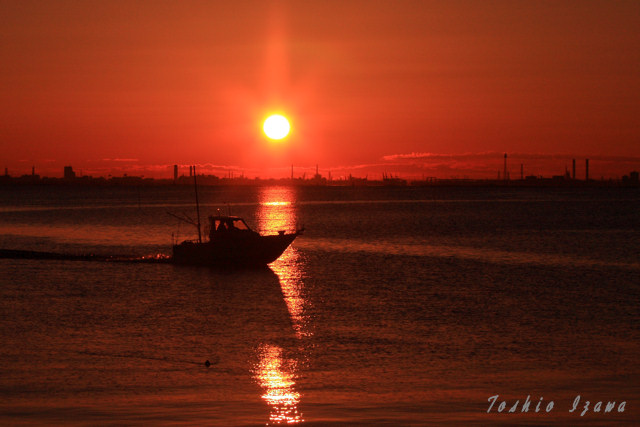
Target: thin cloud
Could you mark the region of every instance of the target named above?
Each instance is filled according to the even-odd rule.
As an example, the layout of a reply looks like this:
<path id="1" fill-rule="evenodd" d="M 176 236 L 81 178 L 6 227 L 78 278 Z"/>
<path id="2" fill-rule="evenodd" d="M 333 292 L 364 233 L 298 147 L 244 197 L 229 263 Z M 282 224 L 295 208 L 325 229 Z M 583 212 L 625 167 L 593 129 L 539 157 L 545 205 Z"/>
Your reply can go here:
<path id="1" fill-rule="evenodd" d="M 477 158 L 490 158 L 498 155 L 502 156 L 503 153 L 492 152 L 472 153 L 459 153 L 453 154 L 421 152 L 413 152 L 409 153 L 405 153 L 386 155 L 382 159 L 386 161 L 414 159 L 444 159 Z"/>
<path id="2" fill-rule="evenodd" d="M 588 158 L 591 160 L 617 162 L 640 162 L 640 157 L 636 156 L 603 155 L 601 154 L 582 154 L 560 153 L 531 153 L 507 152 L 508 158 L 517 159 L 559 160 L 583 159 Z M 505 152 L 501 152 L 491 151 L 492 152 L 466 153 L 440 153 L 418 152 L 392 154 L 383 156 L 381 160 L 388 161 L 408 160 L 417 159 L 427 159 L 431 160 L 444 159 L 457 160 L 464 159 L 503 159 Z"/>

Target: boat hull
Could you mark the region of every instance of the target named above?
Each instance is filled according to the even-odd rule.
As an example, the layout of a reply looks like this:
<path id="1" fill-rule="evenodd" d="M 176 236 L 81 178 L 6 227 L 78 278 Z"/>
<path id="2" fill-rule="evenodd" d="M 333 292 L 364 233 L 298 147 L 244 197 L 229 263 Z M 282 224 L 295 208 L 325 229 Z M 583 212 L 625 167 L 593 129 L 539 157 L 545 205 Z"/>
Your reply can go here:
<path id="1" fill-rule="evenodd" d="M 298 233 L 265 236 L 253 235 L 242 238 L 220 238 L 205 243 L 185 242 L 173 246 L 173 262 L 177 264 L 212 266 L 225 268 L 244 267 L 255 267 L 264 266 L 274 261 L 282 254 L 298 235 Z"/>

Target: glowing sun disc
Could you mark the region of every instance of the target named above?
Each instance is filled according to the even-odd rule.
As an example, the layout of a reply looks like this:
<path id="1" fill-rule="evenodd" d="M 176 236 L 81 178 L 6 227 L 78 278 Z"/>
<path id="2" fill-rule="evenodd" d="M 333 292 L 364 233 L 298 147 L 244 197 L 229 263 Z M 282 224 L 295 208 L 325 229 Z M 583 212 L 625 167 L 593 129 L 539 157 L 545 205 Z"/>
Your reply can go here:
<path id="1" fill-rule="evenodd" d="M 263 127 L 264 133 L 271 139 L 277 140 L 286 137 L 289 133 L 290 129 L 290 125 L 288 121 L 284 116 L 280 115 L 272 115 L 265 120 Z"/>

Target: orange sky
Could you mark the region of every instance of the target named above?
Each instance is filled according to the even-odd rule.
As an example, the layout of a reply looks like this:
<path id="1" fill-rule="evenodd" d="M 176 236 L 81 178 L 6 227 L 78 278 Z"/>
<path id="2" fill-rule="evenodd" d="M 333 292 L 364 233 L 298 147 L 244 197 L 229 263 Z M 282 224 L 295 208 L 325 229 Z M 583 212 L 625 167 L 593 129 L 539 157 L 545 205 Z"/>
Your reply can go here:
<path id="1" fill-rule="evenodd" d="M 196 163 L 217 174 L 228 168 L 251 175 L 286 176 L 292 163 L 309 172 L 319 162 L 322 173 L 374 175 L 384 171 L 412 176 L 495 177 L 505 151 L 513 162 L 512 177 L 519 174 L 519 164 L 524 162 L 526 174 L 560 174 L 573 158 L 591 157 L 592 176 L 618 176 L 640 168 L 640 1 L 293 1 L 289 2 L 243 1 L 0 1 L 1 55 L 0 167 L 8 167 L 11 174 L 29 173 L 33 164 L 41 175 L 60 176 L 64 164 L 94 175 L 124 173 L 161 177 L 171 177 L 170 165 Z M 292 134 L 282 143 L 270 143 L 261 132 L 261 121 L 271 112 L 280 112 L 291 118 Z"/>

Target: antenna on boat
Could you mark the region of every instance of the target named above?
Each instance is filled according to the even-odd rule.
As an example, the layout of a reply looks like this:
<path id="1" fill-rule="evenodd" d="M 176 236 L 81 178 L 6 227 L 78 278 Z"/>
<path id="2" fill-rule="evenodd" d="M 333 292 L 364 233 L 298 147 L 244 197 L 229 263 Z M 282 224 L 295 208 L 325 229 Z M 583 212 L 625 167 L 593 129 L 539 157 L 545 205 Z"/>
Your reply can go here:
<path id="1" fill-rule="evenodd" d="M 197 185 L 197 181 L 196 176 L 197 178 L 196 168 L 194 164 L 193 169 L 194 184 L 195 190 L 196 207 L 197 213 L 197 226 L 196 224 L 198 231 L 198 242 L 202 244 L 201 227 L 200 217 L 199 206 L 198 194 Z"/>

